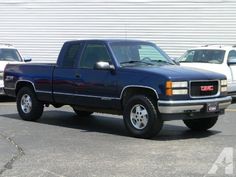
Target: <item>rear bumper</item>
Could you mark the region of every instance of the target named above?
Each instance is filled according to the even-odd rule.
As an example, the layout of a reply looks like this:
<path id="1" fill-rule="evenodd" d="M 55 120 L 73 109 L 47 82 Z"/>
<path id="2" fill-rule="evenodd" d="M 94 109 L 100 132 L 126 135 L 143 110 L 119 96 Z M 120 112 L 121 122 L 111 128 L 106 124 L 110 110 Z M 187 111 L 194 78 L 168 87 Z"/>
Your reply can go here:
<path id="1" fill-rule="evenodd" d="M 219 110 L 223 110 L 225 109 L 231 104 L 232 98 L 231 96 L 226 96 L 226 97 L 210 99 L 205 99 L 191 100 L 187 100 L 169 101 L 159 100 L 158 103 L 158 108 L 160 113 L 165 114 L 172 114 L 187 113 L 198 112 L 202 112 L 206 105 L 206 104 L 211 103 L 218 103 L 219 107 Z"/>

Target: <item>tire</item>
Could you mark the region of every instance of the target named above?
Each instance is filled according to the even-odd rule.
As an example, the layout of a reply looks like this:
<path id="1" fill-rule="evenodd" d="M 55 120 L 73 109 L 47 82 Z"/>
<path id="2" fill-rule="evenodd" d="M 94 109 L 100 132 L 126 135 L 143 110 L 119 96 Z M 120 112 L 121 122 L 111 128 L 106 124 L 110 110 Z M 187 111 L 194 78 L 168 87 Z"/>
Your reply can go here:
<path id="1" fill-rule="evenodd" d="M 44 106 L 36 97 L 35 93 L 32 88 L 26 87 L 22 87 L 17 94 L 16 103 L 17 101 L 17 109 L 20 116 L 23 120 L 30 121 L 34 121 L 38 120 L 41 116 L 43 112 Z"/>
<path id="2" fill-rule="evenodd" d="M 144 95 L 138 95 L 129 99 L 125 105 L 123 115 L 124 122 L 127 129 L 132 136 L 139 138 L 151 138 L 155 136 L 159 133 L 163 126 L 163 122 L 158 113 L 156 109 L 152 100 Z"/>
<path id="3" fill-rule="evenodd" d="M 196 131 L 205 131 L 213 127 L 216 123 L 218 119 L 218 116 L 214 117 L 208 118 L 195 119 L 185 120 L 183 120 L 184 124 L 190 129 Z"/>
<path id="4" fill-rule="evenodd" d="M 86 111 L 82 111 L 72 107 L 75 113 L 80 117 L 87 117 L 91 115 L 92 114 L 94 113 L 92 112 Z"/>

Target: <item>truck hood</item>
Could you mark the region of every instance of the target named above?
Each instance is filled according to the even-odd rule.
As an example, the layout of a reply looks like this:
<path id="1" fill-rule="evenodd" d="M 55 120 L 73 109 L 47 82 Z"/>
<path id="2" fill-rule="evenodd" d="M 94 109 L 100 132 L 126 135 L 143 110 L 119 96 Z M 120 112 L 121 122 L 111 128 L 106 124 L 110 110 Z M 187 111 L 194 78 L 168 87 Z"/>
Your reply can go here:
<path id="1" fill-rule="evenodd" d="M 223 68 L 222 64 L 218 64 L 204 63 L 194 63 L 190 62 L 192 63 L 180 63 L 181 66 L 189 67 L 194 68 L 205 70 L 219 73 L 226 75 L 228 74 L 224 67 Z"/>
<path id="2" fill-rule="evenodd" d="M 0 72 L 3 72 L 7 64 L 11 64 L 22 63 L 20 62 L 19 62 L 15 61 L 17 62 L 4 61 L 0 61 Z"/>
<path id="3" fill-rule="evenodd" d="M 164 77 L 167 79 L 172 80 L 213 80 L 224 79 L 226 78 L 225 75 L 209 71 L 193 68 L 175 65 L 162 65 L 164 66 L 152 67 L 132 67 L 126 68 L 133 71 L 134 72 L 138 72 L 149 73 Z"/>

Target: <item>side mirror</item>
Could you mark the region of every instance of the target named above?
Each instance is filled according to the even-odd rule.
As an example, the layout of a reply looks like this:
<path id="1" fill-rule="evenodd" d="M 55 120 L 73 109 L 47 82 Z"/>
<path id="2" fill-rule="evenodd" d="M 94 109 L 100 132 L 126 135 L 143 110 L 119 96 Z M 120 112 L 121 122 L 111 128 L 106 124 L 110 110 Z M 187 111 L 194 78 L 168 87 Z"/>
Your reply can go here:
<path id="1" fill-rule="evenodd" d="M 99 62 L 98 62 L 95 64 L 94 69 L 101 70 L 109 70 L 114 71 L 115 69 L 115 67 L 114 66 L 109 64 L 109 62 L 105 62 L 101 61 Z"/>
<path id="2" fill-rule="evenodd" d="M 230 58 L 228 60 L 228 65 L 235 65 L 236 63 L 236 58 L 234 57 Z"/>
<path id="3" fill-rule="evenodd" d="M 29 57 L 24 57 L 23 60 L 25 62 L 31 62 L 33 60 Z"/>

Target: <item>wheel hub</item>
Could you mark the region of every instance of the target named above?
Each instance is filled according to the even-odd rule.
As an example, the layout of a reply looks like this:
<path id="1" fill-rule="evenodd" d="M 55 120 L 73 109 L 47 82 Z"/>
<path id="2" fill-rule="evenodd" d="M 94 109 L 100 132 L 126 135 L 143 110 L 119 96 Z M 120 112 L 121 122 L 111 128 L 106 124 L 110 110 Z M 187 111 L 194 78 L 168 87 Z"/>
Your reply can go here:
<path id="1" fill-rule="evenodd" d="M 144 129 L 147 125 L 148 121 L 148 113 L 146 109 L 143 105 L 137 104 L 136 106 L 135 104 L 131 110 L 130 115 L 130 120 L 132 124 L 136 129 L 140 130 Z"/>
<path id="2" fill-rule="evenodd" d="M 24 94 L 21 99 L 21 108 L 23 112 L 27 114 L 28 112 L 29 114 L 32 109 L 32 102 L 31 98 L 28 94 Z"/>

